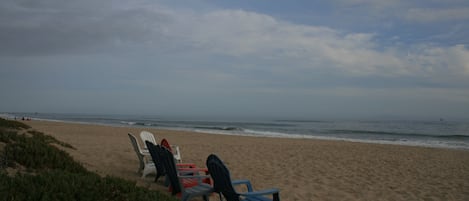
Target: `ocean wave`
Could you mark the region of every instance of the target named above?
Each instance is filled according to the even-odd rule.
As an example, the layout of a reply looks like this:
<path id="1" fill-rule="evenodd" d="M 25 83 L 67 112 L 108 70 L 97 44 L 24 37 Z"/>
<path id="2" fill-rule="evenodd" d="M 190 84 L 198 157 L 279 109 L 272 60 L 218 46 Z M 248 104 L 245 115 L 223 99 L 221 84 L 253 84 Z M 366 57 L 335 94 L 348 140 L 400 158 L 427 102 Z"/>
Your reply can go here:
<path id="1" fill-rule="evenodd" d="M 469 140 L 469 136 L 467 135 L 438 135 L 440 136 L 436 136 L 434 137 L 440 138 L 455 139 L 460 139 Z"/>
<path id="2" fill-rule="evenodd" d="M 146 122 L 142 122 L 126 121 L 120 121 L 120 124 L 128 125 L 133 126 L 156 126 L 156 125 Z"/>
<path id="3" fill-rule="evenodd" d="M 196 126 L 193 128 L 198 129 L 202 129 L 215 130 L 232 131 L 243 131 L 243 128 L 235 127 L 224 127 L 208 126 Z"/>
<path id="4" fill-rule="evenodd" d="M 120 121 L 121 124 L 130 125 L 136 125 L 136 122 L 124 121 Z"/>
<path id="5" fill-rule="evenodd" d="M 313 120 L 274 120 L 277 122 L 281 122 L 296 123 L 330 123 L 329 121 L 325 121 Z"/>
<path id="6" fill-rule="evenodd" d="M 282 132 L 263 131 L 246 129 L 242 132 L 236 132 L 224 130 L 197 130 L 192 130 L 192 131 L 204 133 L 218 134 L 227 135 L 248 136 L 255 137 L 266 137 L 281 138 L 304 139 L 329 140 L 337 141 L 358 142 L 362 143 L 385 144 L 395 145 L 412 146 L 428 147 L 443 148 L 458 149 L 469 150 L 469 142 L 465 141 L 458 141 L 436 140 L 421 139 L 419 140 L 412 140 L 404 138 L 388 139 L 376 139 L 354 138 L 347 138 L 335 136 L 313 135 L 292 134 L 280 133 Z"/>
<path id="7" fill-rule="evenodd" d="M 398 132 L 382 131 L 362 130 L 354 130 L 338 129 L 334 129 L 336 130 L 331 130 L 329 131 L 333 134 L 349 134 L 354 135 L 359 134 L 363 134 L 378 135 L 376 136 L 383 135 L 403 136 L 412 137 L 422 137 L 436 138 L 457 139 L 469 139 L 469 135 L 438 135 L 422 133 L 414 133 Z"/>

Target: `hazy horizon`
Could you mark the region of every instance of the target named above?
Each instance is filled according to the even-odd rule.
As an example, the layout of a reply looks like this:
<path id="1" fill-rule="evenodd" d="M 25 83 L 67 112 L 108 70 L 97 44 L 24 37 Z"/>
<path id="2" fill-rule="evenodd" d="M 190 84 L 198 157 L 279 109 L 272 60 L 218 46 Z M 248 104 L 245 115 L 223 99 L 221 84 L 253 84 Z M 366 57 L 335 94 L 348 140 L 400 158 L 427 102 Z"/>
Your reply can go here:
<path id="1" fill-rule="evenodd" d="M 440 122 L 468 122 L 469 119 L 459 118 L 450 118 L 446 119 L 441 117 L 404 116 L 383 115 L 367 116 L 358 117 L 350 116 L 316 116 L 312 115 L 308 116 L 272 116 L 250 115 L 232 115 L 230 114 L 218 115 L 182 114 L 146 114 L 142 113 L 138 114 L 128 114 L 106 113 L 69 113 L 59 112 L 55 113 L 45 112 L 24 112 L 0 111 L 0 115 L 12 115 L 18 118 L 25 117 L 36 118 L 42 115 L 50 116 L 55 114 L 60 116 L 67 115 L 73 118 L 83 116 L 83 118 L 89 118 L 94 117 L 99 118 L 103 117 L 114 118 L 140 118 L 157 120 L 180 121 L 231 121 L 238 122 L 261 121 L 306 121 L 304 122 L 313 121 L 311 122 L 320 121 L 377 121 L 417 121 Z"/>

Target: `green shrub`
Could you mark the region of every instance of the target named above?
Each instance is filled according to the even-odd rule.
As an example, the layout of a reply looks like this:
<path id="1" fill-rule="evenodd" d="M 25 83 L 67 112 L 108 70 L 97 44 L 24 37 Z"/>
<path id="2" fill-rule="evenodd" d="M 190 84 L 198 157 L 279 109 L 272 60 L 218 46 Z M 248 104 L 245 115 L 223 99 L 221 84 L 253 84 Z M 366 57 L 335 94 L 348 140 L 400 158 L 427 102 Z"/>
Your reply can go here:
<path id="1" fill-rule="evenodd" d="M 52 169 L 61 169 L 72 172 L 84 172 L 85 168 L 75 161 L 72 158 L 68 153 L 48 144 L 41 135 L 33 135 L 32 137 L 28 137 L 24 135 L 17 135 L 14 139 L 16 140 L 6 145 L 4 153 L 7 160 L 13 160 L 29 169 L 43 170 Z"/>
<path id="2" fill-rule="evenodd" d="M 1 118 L 0 119 L 0 127 L 6 128 L 17 129 L 27 129 L 31 128 L 30 126 L 20 122 L 16 121 L 8 120 Z"/>
<path id="3" fill-rule="evenodd" d="M 140 187 L 136 187 L 135 184 L 118 178 L 107 177 L 102 178 L 95 174 L 91 173 L 84 174 L 76 173 L 72 173 L 60 170 L 53 170 L 37 175 L 19 174 L 14 177 L 10 177 L 0 173 L 0 197 L 4 200 L 60 200 L 101 201 L 113 200 L 118 201 L 143 200 L 160 201 L 171 200 L 176 200 L 155 191 L 151 191 Z"/>
<path id="4" fill-rule="evenodd" d="M 9 143 L 13 140 L 14 141 L 16 141 L 18 134 L 17 136 L 17 131 L 5 129 L 6 128 L 0 128 L 0 142 Z"/>
<path id="5" fill-rule="evenodd" d="M 43 133 L 33 130 L 28 131 L 28 133 L 32 135 L 33 135 L 33 137 L 37 139 L 42 141 L 47 144 L 54 143 L 62 146 L 63 147 L 71 148 L 72 149 L 76 149 L 73 146 L 67 143 L 63 142 L 60 141 L 51 136 L 43 134 Z"/>
<path id="6" fill-rule="evenodd" d="M 57 200 L 71 201 L 75 200 L 80 201 L 130 201 L 134 200 L 151 201 L 174 201 L 176 199 L 156 191 L 151 191 L 144 188 L 138 187 L 133 183 L 119 178 L 111 177 L 105 177 L 103 178 L 96 174 L 88 171 L 81 165 L 72 159 L 68 153 L 49 144 L 54 143 L 65 147 L 74 148 L 70 145 L 59 141 L 52 137 L 36 131 L 27 131 L 31 135 L 23 134 L 19 134 L 14 129 L 30 128 L 22 123 L 0 119 L 0 141 L 2 144 L 0 151 L 0 200 L 36 200 L 40 201 Z M 28 172 L 20 171 L 13 176 L 7 174 L 5 166 L 14 167 L 18 164 L 27 168 Z"/>

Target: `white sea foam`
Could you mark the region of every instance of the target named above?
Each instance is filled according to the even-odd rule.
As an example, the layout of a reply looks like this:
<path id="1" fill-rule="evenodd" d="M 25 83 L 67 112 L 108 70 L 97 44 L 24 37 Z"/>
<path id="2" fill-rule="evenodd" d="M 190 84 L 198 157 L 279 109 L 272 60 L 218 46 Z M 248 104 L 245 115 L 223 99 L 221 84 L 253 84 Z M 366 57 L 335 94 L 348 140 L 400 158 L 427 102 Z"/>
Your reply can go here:
<path id="1" fill-rule="evenodd" d="M 469 150 L 469 142 L 455 142 L 432 140 L 413 140 L 403 139 L 399 140 L 361 139 L 355 139 L 347 138 L 316 135 L 289 134 L 277 132 L 265 131 L 258 131 L 254 130 L 246 129 L 242 131 L 226 131 L 214 130 L 192 129 L 184 129 L 188 130 L 201 133 L 228 135 L 242 136 L 261 137 L 283 138 L 300 139 L 304 139 L 329 140 L 338 141 L 357 142 L 362 143 L 383 144 L 396 145 L 411 146 L 428 147 L 441 148 L 460 149 Z"/>

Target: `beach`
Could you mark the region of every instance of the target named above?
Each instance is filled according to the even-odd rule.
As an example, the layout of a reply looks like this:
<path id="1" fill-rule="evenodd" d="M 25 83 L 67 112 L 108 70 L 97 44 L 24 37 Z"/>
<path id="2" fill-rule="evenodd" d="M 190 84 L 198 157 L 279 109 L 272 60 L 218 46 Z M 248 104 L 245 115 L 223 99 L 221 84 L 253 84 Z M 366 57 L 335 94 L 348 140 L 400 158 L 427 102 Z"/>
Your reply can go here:
<path id="1" fill-rule="evenodd" d="M 469 151 L 465 150 L 433 148 L 321 140 L 238 136 L 210 134 L 139 127 L 110 126 L 44 121 L 24 121 L 35 129 L 72 145 L 75 149 L 63 148 L 88 169 L 104 176 L 111 175 L 131 180 L 144 187 L 166 191 L 161 183 L 154 183 L 150 176 L 142 180 L 137 172 L 138 164 L 137 158 L 126 133 L 132 133 L 137 136 L 143 129 L 152 132 L 159 141 L 165 137 L 171 144 L 180 146 L 183 162 L 195 163 L 200 167 L 205 167 L 205 160 L 209 154 L 217 154 L 225 163 L 230 170 L 232 179 L 250 179 L 256 190 L 274 187 L 279 188 L 281 200 L 423 200 L 469 200 Z"/>

